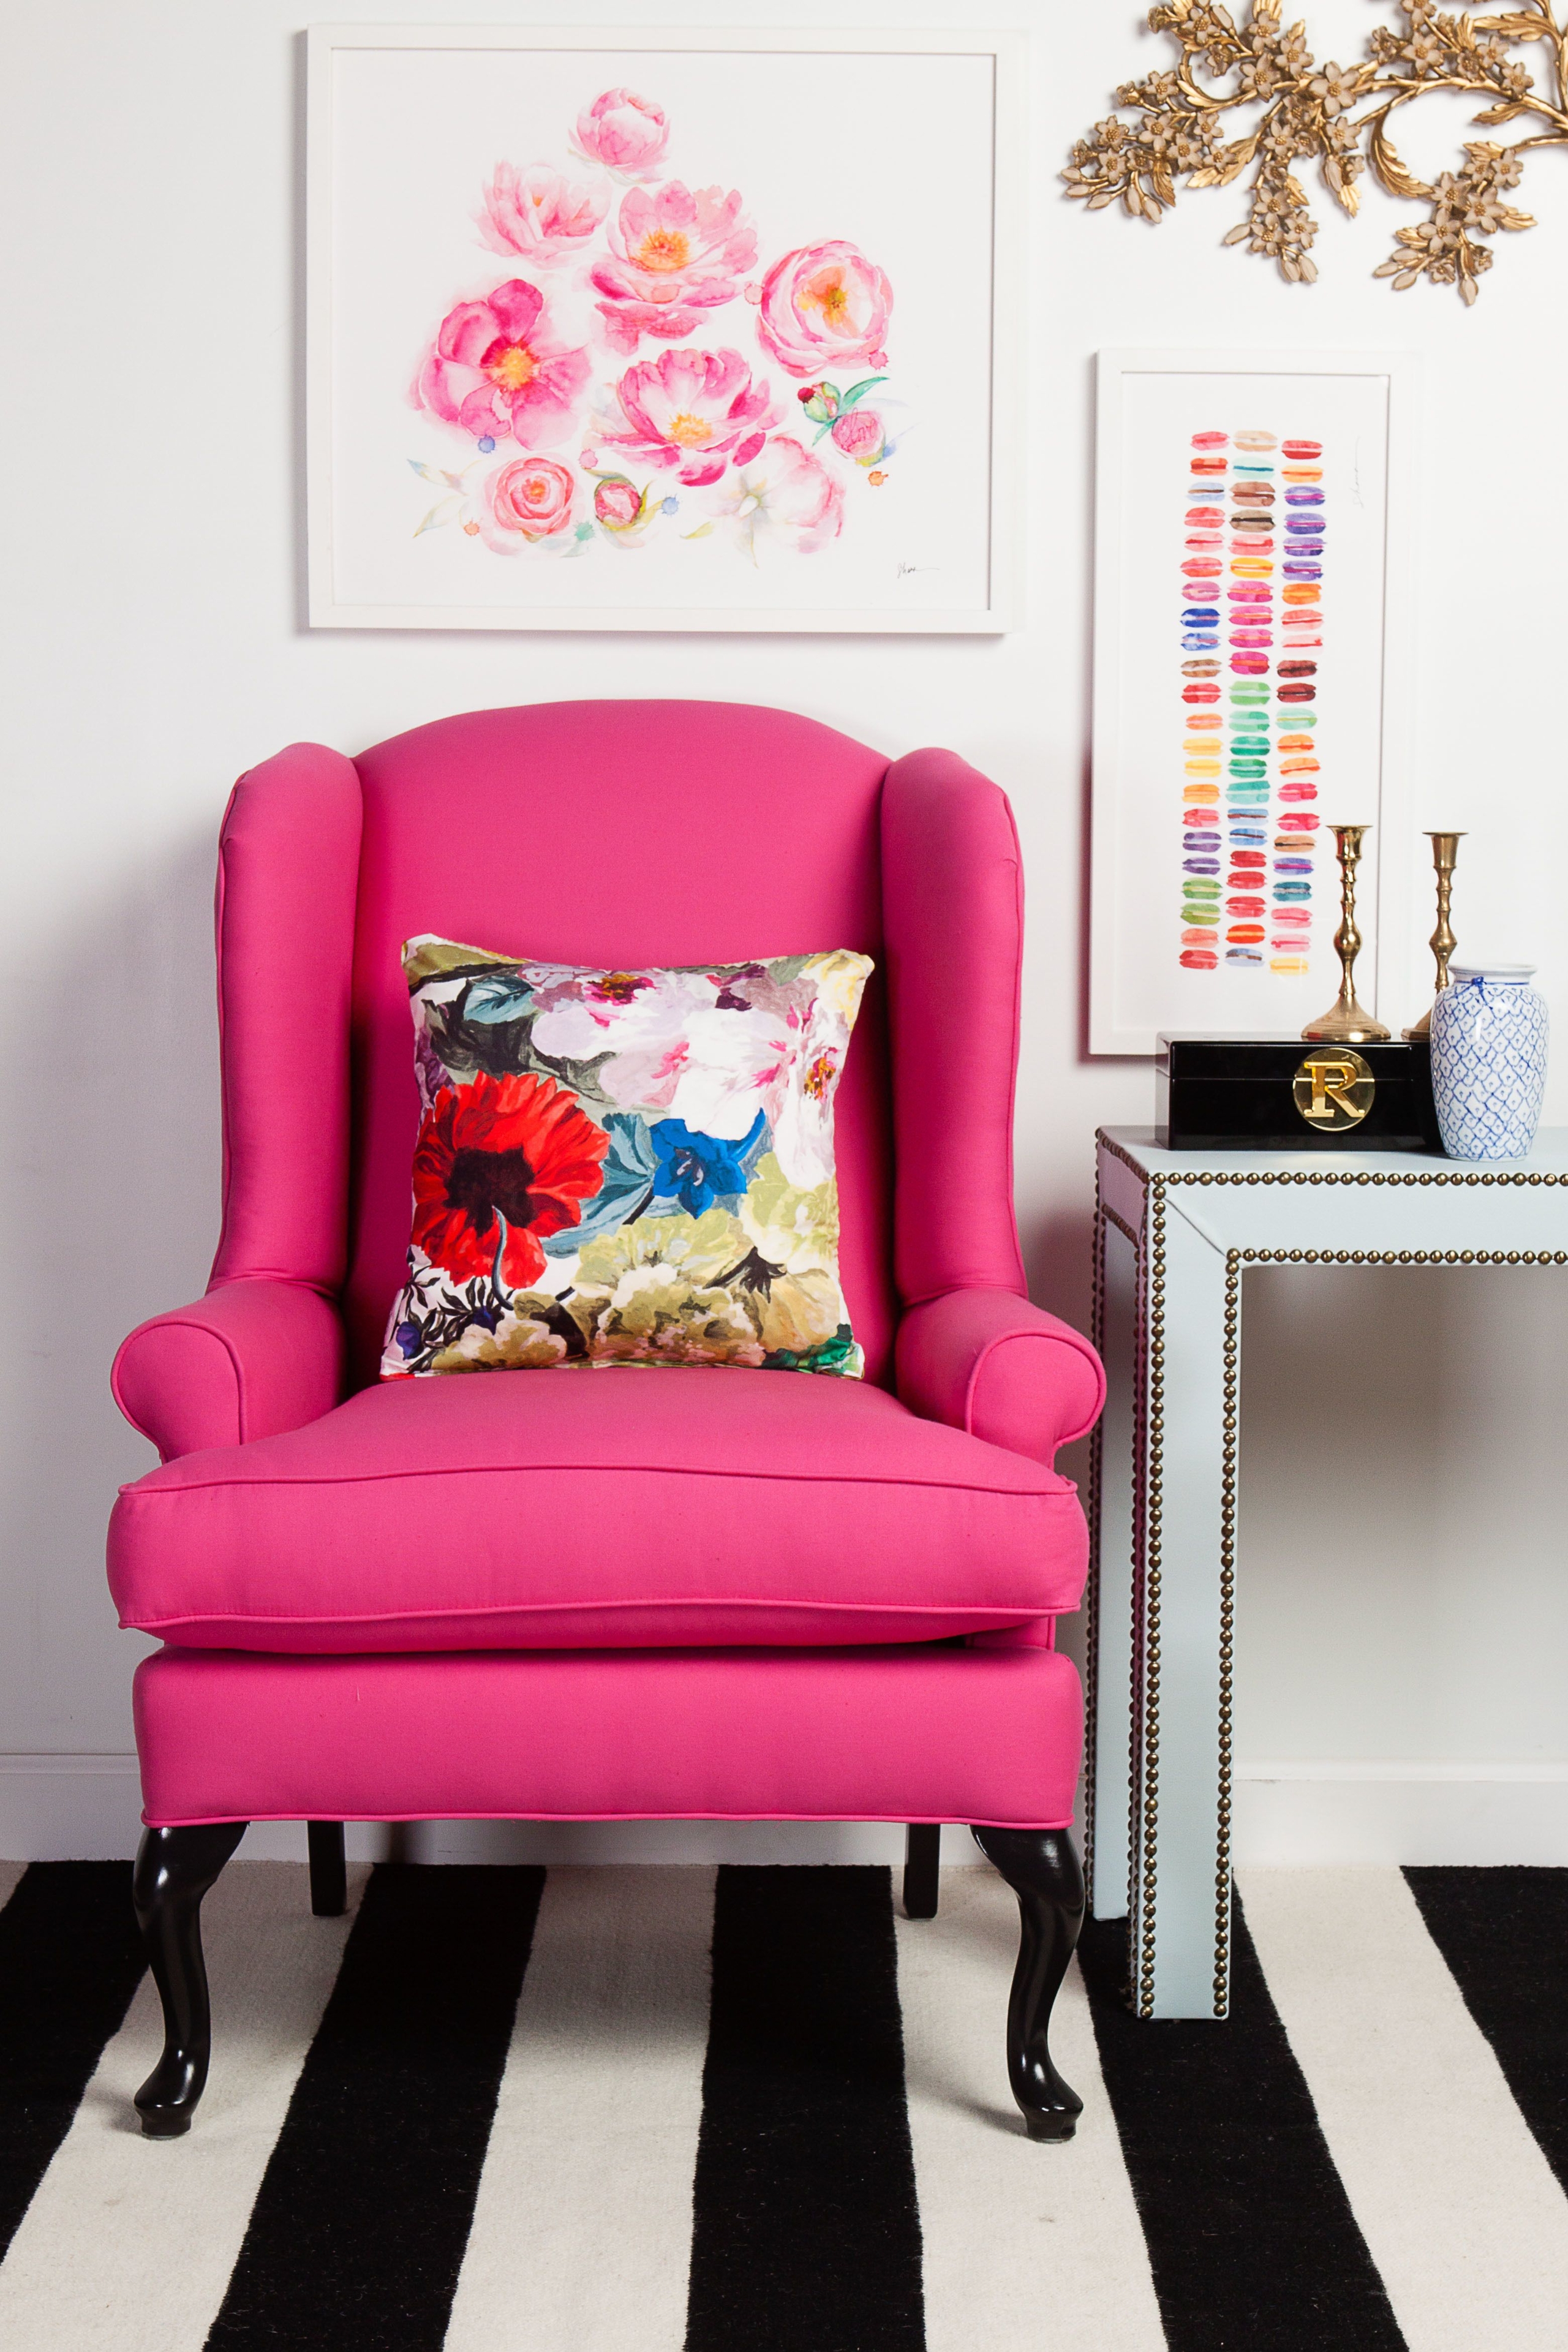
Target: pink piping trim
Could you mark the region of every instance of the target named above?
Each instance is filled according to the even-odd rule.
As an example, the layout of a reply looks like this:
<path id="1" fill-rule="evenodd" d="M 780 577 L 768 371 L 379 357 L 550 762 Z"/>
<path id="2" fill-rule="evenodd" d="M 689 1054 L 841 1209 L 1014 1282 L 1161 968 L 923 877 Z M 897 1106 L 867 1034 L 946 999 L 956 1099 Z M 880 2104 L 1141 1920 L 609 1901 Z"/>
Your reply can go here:
<path id="1" fill-rule="evenodd" d="M 1051 1612 L 1036 1604 L 973 1601 L 928 1604 L 905 1603 L 894 1597 L 882 1601 L 848 1603 L 802 1597 L 689 1597 L 439 1606 L 396 1612 L 356 1611 L 339 1615 L 266 1613 L 258 1610 L 201 1610 L 171 1618 L 120 1619 L 121 1629 L 160 1633 L 178 1625 L 238 1622 L 299 1627 L 353 1624 L 387 1625 L 437 1619 L 527 1616 L 540 1617 L 617 1611 L 703 1609 L 794 1609 L 842 1613 L 848 1617 L 896 1614 L 903 1616 L 998 1615 L 1009 1622 L 1030 1623 Z"/>
<path id="2" fill-rule="evenodd" d="M 1050 1489 L 982 1486 L 971 1481 L 880 1477 L 846 1474 L 773 1473 L 763 1470 L 716 1470 L 664 1464 L 531 1461 L 511 1465 L 484 1465 L 416 1467 L 400 1471 L 267 1479 L 248 1477 L 212 1478 L 149 1490 L 138 1480 L 121 1486 L 120 1495 L 139 1501 L 167 1500 L 199 1491 L 228 1491 L 239 1488 L 313 1490 L 324 1486 L 371 1486 L 413 1478 L 526 1475 L 538 1472 L 570 1474 L 590 1471 L 596 1475 L 666 1475 L 679 1478 L 699 1477 L 792 1484 L 884 1487 L 900 1491 L 967 1493 L 1012 1502 L 1050 1504 L 1077 1496 L 1076 1484 L 1035 1464 L 1041 1475 L 1055 1482 Z"/>
<path id="3" fill-rule="evenodd" d="M 907 1811 L 846 1816 L 837 1812 L 799 1812 L 710 1811 L 535 1812 L 527 1814 L 497 1811 L 420 1812 L 349 1816 L 354 1822 L 493 1821 L 584 1822 L 630 1821 L 767 1821 L 907 1822 L 911 1819 L 949 1824 L 949 1817 L 912 1815 Z M 260 1811 L 245 1816 L 204 1814 L 154 1818 L 145 1807 L 141 1821 L 149 1827 L 193 1826 L 243 1818 L 248 1821 L 298 1821 L 303 1817 L 297 1812 Z M 1046 1821 L 1035 1818 L 994 1825 L 1025 1829 L 1070 1829 L 1075 1817 L 1070 1814 Z"/>

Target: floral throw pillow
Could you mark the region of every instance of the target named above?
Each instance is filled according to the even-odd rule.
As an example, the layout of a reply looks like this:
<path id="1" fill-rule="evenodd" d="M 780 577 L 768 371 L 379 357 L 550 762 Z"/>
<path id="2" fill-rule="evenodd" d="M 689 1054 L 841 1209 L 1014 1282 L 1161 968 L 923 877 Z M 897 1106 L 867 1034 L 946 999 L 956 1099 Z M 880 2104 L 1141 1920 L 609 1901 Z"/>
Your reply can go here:
<path id="1" fill-rule="evenodd" d="M 393 1307 L 381 1369 L 384 1379 L 510 1367 L 724 1364 L 859 1376 L 863 1356 L 853 1338 L 838 1277 L 833 1103 L 871 959 L 847 950 L 737 965 L 610 971 L 532 962 L 424 935 L 405 945 L 423 1114 L 413 1167 L 414 1215 L 406 1281 Z"/>

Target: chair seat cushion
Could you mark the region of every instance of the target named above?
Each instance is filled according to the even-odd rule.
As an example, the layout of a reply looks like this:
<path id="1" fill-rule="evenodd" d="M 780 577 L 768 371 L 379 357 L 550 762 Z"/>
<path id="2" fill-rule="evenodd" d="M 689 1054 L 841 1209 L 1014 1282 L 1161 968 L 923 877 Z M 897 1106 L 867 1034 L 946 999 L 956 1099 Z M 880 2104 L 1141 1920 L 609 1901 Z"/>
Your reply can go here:
<path id="1" fill-rule="evenodd" d="M 1086 1528 L 1074 1486 L 1034 1461 L 919 1417 L 885 1391 L 865 1384 L 706 1369 L 619 1370 L 525 1379 L 405 1381 L 366 1390 L 306 1427 L 247 1444 L 191 1453 L 122 1489 L 110 1526 L 109 1573 L 122 1623 L 191 1647 L 303 1652 L 910 1643 L 1020 1624 L 1078 1605 L 1087 1564 Z"/>

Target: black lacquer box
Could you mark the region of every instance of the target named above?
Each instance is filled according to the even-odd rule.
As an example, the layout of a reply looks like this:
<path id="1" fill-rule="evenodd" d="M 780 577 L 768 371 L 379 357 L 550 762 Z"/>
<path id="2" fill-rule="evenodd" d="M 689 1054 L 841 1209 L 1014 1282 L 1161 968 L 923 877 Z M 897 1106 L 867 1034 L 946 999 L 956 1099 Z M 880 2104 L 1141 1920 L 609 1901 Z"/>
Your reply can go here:
<path id="1" fill-rule="evenodd" d="M 1203 1148 L 1440 1151 L 1431 1087 L 1429 1045 L 1426 1043 L 1388 1042 L 1351 1046 L 1289 1039 L 1173 1034 L 1158 1038 L 1156 1133 L 1160 1146 L 1176 1150 Z"/>

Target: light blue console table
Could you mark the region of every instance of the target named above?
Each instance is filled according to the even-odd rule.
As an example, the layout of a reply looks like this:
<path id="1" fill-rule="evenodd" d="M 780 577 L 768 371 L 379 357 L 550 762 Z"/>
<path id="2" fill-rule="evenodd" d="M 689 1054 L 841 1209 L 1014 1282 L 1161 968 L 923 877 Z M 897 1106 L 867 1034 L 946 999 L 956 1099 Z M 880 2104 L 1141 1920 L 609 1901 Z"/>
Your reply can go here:
<path id="1" fill-rule="evenodd" d="M 1146 1129 L 1108 1129 L 1098 1135 L 1095 1337 L 1106 1360 L 1110 1396 L 1095 1444 L 1092 1481 L 1085 1822 L 1090 1903 L 1096 1916 L 1129 1916 L 1132 2005 L 1145 2018 L 1225 2017 L 1228 2007 L 1231 1905 L 1231 1727 L 1241 1314 L 1247 1268 L 1263 1264 L 1568 1265 L 1568 1130 L 1542 1131 L 1528 1159 L 1485 1166 L 1396 1152 L 1163 1150 Z"/>

